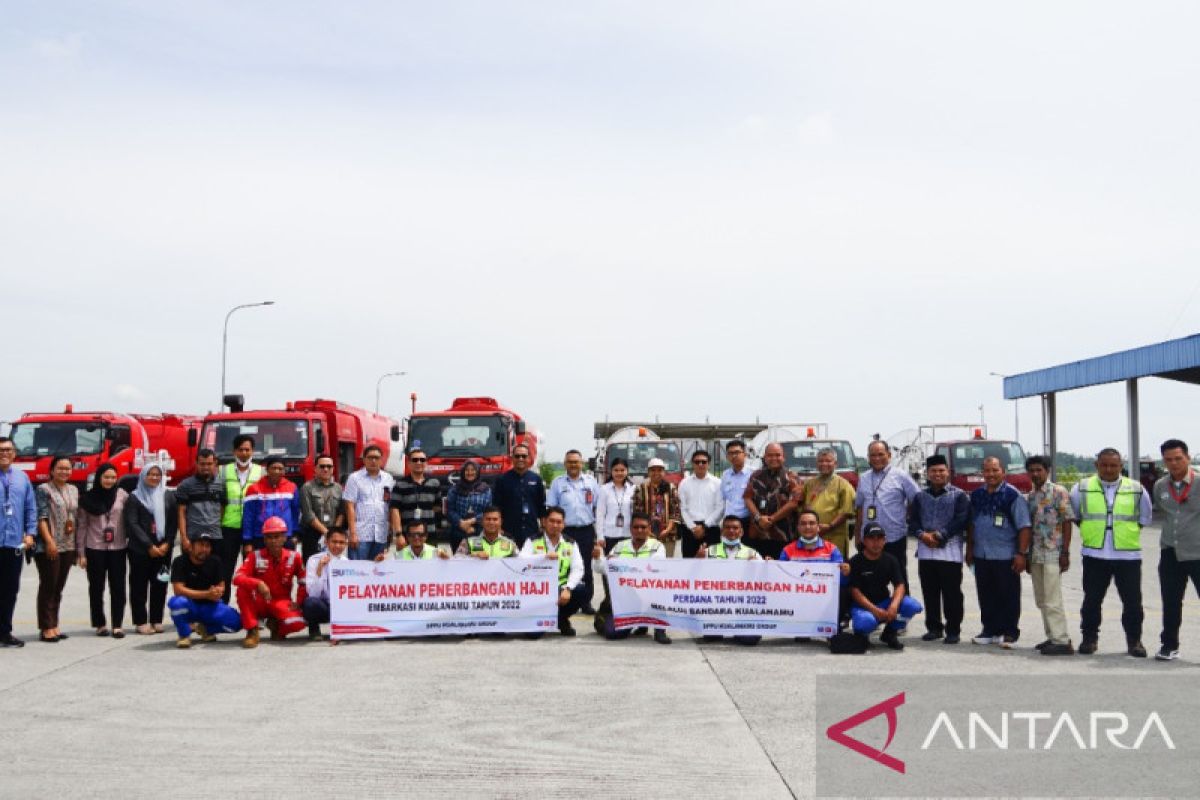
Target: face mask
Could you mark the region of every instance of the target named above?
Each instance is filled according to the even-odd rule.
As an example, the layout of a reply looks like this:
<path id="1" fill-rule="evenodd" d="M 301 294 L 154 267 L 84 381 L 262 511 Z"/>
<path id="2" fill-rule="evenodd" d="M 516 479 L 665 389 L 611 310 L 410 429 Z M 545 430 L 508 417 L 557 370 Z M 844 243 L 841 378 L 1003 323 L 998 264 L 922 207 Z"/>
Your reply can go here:
<path id="1" fill-rule="evenodd" d="M 722 543 L 726 546 L 740 546 L 740 539 L 730 539 L 723 536 L 722 539 Z"/>
<path id="2" fill-rule="evenodd" d="M 248 468 L 251 463 L 251 459 L 244 460 L 235 457 L 235 460 L 239 467 L 243 468 Z"/>
<path id="3" fill-rule="evenodd" d="M 815 546 L 819 542 L 820 538 L 819 536 L 808 538 L 801 536 L 799 541 L 806 546 Z"/>

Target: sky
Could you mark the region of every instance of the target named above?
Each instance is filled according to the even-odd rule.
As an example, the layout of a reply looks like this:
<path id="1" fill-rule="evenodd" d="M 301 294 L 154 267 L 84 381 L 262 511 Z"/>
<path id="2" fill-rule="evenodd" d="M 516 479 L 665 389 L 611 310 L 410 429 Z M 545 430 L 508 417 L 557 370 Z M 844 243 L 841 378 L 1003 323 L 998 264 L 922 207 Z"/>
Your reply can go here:
<path id="1" fill-rule="evenodd" d="M 491 395 L 528 418 L 555 460 L 571 446 L 589 451 L 594 420 L 828 422 L 831 435 L 857 443 L 931 422 L 987 421 L 992 436 L 1013 436 L 1013 408 L 992 373 L 1015 373 L 1199 332 L 1200 52 L 1194 45 L 1200 7 L 1190 3 L 1063 3 L 557 2 L 0 2 L 0 245 L 8 338 L 0 419 L 62 407 L 202 413 L 219 405 L 222 321 L 232 305 L 270 299 L 276 305 L 236 312 L 229 324 L 228 387 L 257 409 L 318 396 L 372 408 L 379 375 L 407 371 L 382 383 L 383 411 L 402 417 L 415 391 L 419 409 L 445 408 L 454 396 Z M 1127 441 L 1122 385 L 1059 395 L 1059 449 L 1084 453 Z M 1167 436 L 1197 439 L 1194 387 L 1150 378 L 1141 383 L 1143 451 Z M 1020 402 L 1022 444 L 1040 452 L 1038 403 Z"/>

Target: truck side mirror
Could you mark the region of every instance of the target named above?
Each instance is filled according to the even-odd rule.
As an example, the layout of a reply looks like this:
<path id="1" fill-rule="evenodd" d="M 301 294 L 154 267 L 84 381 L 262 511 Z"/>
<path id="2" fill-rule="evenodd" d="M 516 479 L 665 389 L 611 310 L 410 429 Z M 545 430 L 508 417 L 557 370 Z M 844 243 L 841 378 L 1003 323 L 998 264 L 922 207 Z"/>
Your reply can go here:
<path id="1" fill-rule="evenodd" d="M 524 420 L 518 420 L 515 424 L 515 431 L 516 435 L 521 436 L 526 433 L 526 425 Z"/>
<path id="2" fill-rule="evenodd" d="M 590 457 L 587 462 L 588 471 L 594 473 L 596 470 L 596 457 Z"/>
<path id="3" fill-rule="evenodd" d="M 189 449 L 197 446 L 198 442 L 198 431 L 194 428 L 192 428 L 187 431 L 187 445 Z"/>
<path id="4" fill-rule="evenodd" d="M 397 442 L 400 441 L 400 427 L 397 423 L 397 425 L 392 425 L 390 431 L 390 437 L 393 442 Z"/>

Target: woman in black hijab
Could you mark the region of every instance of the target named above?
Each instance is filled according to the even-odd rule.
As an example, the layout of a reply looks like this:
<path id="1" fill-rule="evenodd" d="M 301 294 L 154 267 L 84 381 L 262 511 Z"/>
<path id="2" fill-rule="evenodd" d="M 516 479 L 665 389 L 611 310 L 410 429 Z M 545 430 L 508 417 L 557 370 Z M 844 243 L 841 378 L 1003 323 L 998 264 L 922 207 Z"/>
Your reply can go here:
<path id="1" fill-rule="evenodd" d="M 112 464 L 104 463 L 97 469 L 91 488 L 80 496 L 76 525 L 77 551 L 81 554 L 79 565 L 87 570 L 91 611 L 91 622 L 98 636 L 109 636 L 109 631 L 104 613 L 104 593 L 106 579 L 109 587 L 113 638 L 123 638 L 125 634 L 122 629 L 126 600 L 127 541 L 124 527 L 121 523 L 127 493 L 118 486 L 117 470 Z"/>

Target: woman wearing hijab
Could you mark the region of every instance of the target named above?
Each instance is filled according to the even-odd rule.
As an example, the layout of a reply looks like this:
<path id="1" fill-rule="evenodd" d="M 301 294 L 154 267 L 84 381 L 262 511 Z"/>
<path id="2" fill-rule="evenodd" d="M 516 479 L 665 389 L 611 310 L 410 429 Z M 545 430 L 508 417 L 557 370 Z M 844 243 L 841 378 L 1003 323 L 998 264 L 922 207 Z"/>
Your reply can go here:
<path id="1" fill-rule="evenodd" d="M 78 489 L 69 483 L 72 467 L 71 457 L 59 455 L 50 459 L 50 480 L 37 487 L 38 523 L 39 535 L 34 556 L 39 576 L 39 585 L 36 607 L 41 641 L 53 643 L 69 637 L 59 631 L 59 612 L 63 591 L 72 567 L 76 562 L 75 522 L 79 499 Z"/>
<path id="2" fill-rule="evenodd" d="M 130 602 L 132 619 L 139 634 L 161 633 L 167 586 L 169 582 L 169 562 L 177 531 L 177 506 L 173 493 L 167 493 L 163 484 L 163 470 L 156 464 L 149 464 L 140 471 L 137 487 L 125 505 L 123 516 L 128 543 L 128 554 L 130 569 Z"/>
<path id="3" fill-rule="evenodd" d="M 452 552 L 456 552 L 462 541 L 469 536 L 476 535 L 480 533 L 483 510 L 492 505 L 492 489 L 481 477 L 479 464 L 472 460 L 467 460 L 459 471 L 457 480 L 450 488 L 447 498 L 447 515 L 450 522 L 449 537 Z"/>
<path id="4" fill-rule="evenodd" d="M 81 494 L 76 521 L 76 550 L 80 553 L 79 566 L 85 569 L 88 577 L 91 620 L 97 636 L 108 636 L 110 632 L 104 615 L 104 594 L 106 580 L 109 588 L 113 638 L 124 638 L 122 626 L 126 602 L 127 540 L 124 527 L 121 523 L 128 494 L 118 486 L 117 467 L 105 462 L 96 471 L 91 489 Z"/>

